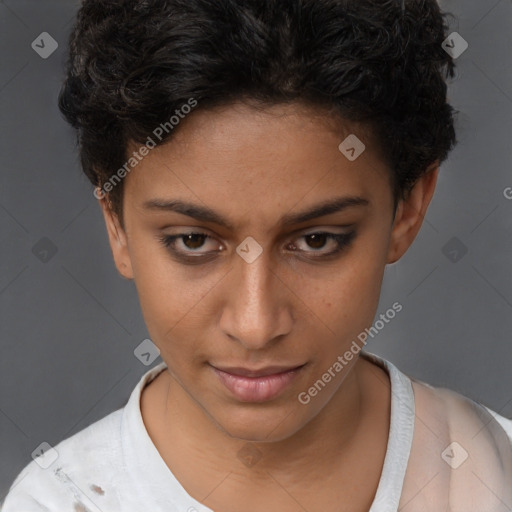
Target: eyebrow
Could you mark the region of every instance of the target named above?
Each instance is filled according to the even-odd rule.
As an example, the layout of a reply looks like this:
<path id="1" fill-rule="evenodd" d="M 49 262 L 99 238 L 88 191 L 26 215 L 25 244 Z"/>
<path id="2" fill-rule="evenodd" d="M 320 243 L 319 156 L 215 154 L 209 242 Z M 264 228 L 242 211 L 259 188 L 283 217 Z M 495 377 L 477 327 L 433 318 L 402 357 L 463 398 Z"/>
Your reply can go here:
<path id="1" fill-rule="evenodd" d="M 195 219 L 199 221 L 214 223 L 224 227 L 230 230 L 234 229 L 232 223 L 210 208 L 178 200 L 174 200 L 153 199 L 147 201 L 143 204 L 143 208 L 148 210 L 167 211 L 175 212 Z M 280 226 L 288 226 L 301 223 L 324 216 L 342 211 L 348 208 L 358 206 L 365 206 L 371 204 L 368 200 L 362 197 L 356 196 L 342 196 L 320 203 L 300 212 L 291 214 L 287 214 L 283 216 L 280 222 Z"/>

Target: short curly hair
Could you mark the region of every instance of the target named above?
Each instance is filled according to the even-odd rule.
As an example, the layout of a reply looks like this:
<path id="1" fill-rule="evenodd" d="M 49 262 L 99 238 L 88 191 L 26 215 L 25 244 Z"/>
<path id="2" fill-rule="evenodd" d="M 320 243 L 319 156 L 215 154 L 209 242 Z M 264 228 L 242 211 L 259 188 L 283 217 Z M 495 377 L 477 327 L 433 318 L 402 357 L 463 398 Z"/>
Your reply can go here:
<path id="1" fill-rule="evenodd" d="M 447 103 L 447 78 L 455 75 L 454 59 L 441 47 L 448 30 L 447 16 L 454 15 L 442 11 L 435 0 L 83 0 L 70 36 L 66 75 L 59 98 L 59 108 L 67 120 L 76 130 L 81 163 L 84 172 L 95 186 L 102 187 L 127 160 L 129 144 L 145 142 L 151 133 L 193 98 L 202 109 L 248 99 L 268 106 L 284 103 L 299 102 L 324 109 L 326 114 L 345 120 L 364 123 L 390 170 L 395 207 L 433 162 L 442 163 L 457 142 L 454 126 L 455 109 Z M 108 193 L 112 208 L 122 220 L 122 182 Z M 174 131 L 163 132 L 159 144 L 169 139 Z"/>

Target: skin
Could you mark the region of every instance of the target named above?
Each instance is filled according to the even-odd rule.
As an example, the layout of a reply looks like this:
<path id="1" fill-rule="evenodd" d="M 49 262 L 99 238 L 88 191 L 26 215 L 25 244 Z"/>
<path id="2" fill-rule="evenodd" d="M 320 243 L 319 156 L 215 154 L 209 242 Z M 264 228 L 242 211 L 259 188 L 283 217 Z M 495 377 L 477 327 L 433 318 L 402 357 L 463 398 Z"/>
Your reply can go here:
<path id="1" fill-rule="evenodd" d="M 416 238 L 435 188 L 439 168 L 436 162 L 416 184 L 409 195 L 399 204 L 393 221 L 393 200 L 388 170 L 359 124 L 339 123 L 301 104 L 281 105 L 258 110 L 240 103 L 211 110 L 197 110 L 184 119 L 169 142 L 152 150 L 124 180 L 123 224 L 109 209 L 106 199 L 100 201 L 116 266 L 123 277 L 134 280 L 148 331 L 168 368 L 143 390 L 141 409 L 146 428 L 165 462 L 190 495 L 218 511 L 307 510 L 368 510 L 377 489 L 389 435 L 390 391 L 387 373 L 362 357 L 356 357 L 305 406 L 297 400 L 299 393 L 307 391 L 367 327 L 372 326 L 377 310 L 385 265 L 398 261 Z M 288 388 L 275 399 L 259 404 L 235 400 L 209 365 L 259 368 L 271 365 L 295 366 L 306 364 Z M 145 202 L 155 199 L 178 199 L 209 207 L 229 220 L 234 230 L 177 213 L 143 208 Z M 346 195 L 363 197 L 370 203 L 290 226 L 280 226 L 282 215 L 296 213 L 333 198 Z M 176 249 L 214 254 L 202 264 L 183 265 L 157 237 L 186 232 L 193 229 L 213 237 L 186 244 L 178 238 Z M 322 231 L 337 233 L 356 231 L 354 240 L 335 257 L 312 259 L 335 249 L 336 243 L 327 238 L 315 242 L 304 235 Z M 352 132 L 367 144 L 365 152 L 351 163 L 337 147 Z M 235 250 L 250 235 L 264 250 L 256 260 L 248 264 Z M 248 468 L 237 455 L 241 447 L 258 449 L 258 462 Z"/>

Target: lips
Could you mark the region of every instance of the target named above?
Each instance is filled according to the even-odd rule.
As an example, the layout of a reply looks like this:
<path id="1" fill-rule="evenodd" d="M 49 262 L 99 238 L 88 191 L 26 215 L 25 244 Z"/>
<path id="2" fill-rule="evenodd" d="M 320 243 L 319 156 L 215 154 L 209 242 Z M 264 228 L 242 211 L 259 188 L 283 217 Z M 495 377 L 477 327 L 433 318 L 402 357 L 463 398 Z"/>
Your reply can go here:
<path id="1" fill-rule="evenodd" d="M 240 367 L 234 367 L 230 368 L 226 367 L 215 367 L 219 370 L 224 372 L 235 376 L 248 377 L 262 377 L 284 373 L 297 369 L 300 366 L 271 366 L 257 370 L 252 370 Z"/>
<path id="2" fill-rule="evenodd" d="M 239 367 L 212 367 L 215 373 L 225 388 L 236 398 L 240 401 L 247 402 L 263 402 L 271 400 L 275 398 L 285 390 L 292 382 L 305 365 L 292 367 L 276 366 L 271 366 L 259 369 L 251 369 Z"/>

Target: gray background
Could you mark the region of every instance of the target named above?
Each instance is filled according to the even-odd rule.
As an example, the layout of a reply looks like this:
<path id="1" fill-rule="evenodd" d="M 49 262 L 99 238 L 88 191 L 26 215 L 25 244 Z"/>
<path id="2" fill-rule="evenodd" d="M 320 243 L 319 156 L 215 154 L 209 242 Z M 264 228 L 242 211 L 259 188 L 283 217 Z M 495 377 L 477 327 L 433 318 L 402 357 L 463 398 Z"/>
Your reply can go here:
<path id="1" fill-rule="evenodd" d="M 133 284 L 120 278 L 113 264 L 101 215 L 90 186 L 80 172 L 73 133 L 58 113 L 56 102 L 61 82 L 67 37 L 78 2 L 73 0 L 0 0 L 0 70 L 1 154 L 0 223 L 3 245 L 0 257 L 0 463 L 0 503 L 18 472 L 30 461 L 32 452 L 44 441 L 54 445 L 122 406 L 142 374 L 148 370 L 132 353 L 147 335 Z M 457 77 L 450 82 L 449 99 L 459 112 L 457 124 L 459 144 L 441 170 L 437 190 L 420 234 L 408 253 L 397 263 L 387 267 L 378 315 L 398 300 L 405 309 L 367 345 L 367 350 L 388 358 L 404 372 L 435 385 L 449 387 L 482 402 L 505 416 L 512 417 L 511 333 L 512 329 L 512 203 L 503 192 L 512 185 L 512 40 L 512 0 L 459 0 L 442 2 L 442 8 L 457 15 L 450 25 L 468 41 L 470 48 L 457 59 Z M 40 57 L 30 45 L 43 32 L 49 32 L 60 46 L 47 60 Z"/>

